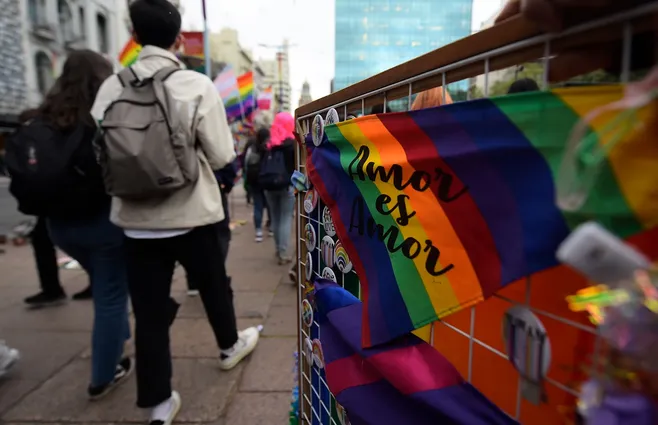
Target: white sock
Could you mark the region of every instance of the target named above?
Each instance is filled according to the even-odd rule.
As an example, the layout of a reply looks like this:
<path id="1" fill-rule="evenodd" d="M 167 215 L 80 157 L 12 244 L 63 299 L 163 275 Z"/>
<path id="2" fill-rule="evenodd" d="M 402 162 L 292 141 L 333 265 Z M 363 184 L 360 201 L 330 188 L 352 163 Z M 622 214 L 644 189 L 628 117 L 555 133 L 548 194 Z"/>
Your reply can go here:
<path id="1" fill-rule="evenodd" d="M 151 421 L 159 420 L 165 422 L 169 417 L 174 407 L 174 402 L 171 396 L 170 398 L 161 403 L 154 408 L 151 413 Z"/>

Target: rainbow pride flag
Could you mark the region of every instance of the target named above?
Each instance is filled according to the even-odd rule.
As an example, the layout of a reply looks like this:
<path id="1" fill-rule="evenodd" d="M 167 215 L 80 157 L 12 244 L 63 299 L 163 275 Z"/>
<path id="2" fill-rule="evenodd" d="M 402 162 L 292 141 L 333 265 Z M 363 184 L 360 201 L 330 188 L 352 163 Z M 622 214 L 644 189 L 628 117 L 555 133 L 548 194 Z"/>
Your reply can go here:
<path id="1" fill-rule="evenodd" d="M 253 72 L 250 71 L 238 77 L 238 86 L 240 95 L 240 99 L 242 103 L 245 110 L 245 116 L 253 111 L 255 104 L 254 85 L 254 81 Z"/>
<path id="2" fill-rule="evenodd" d="M 137 44 L 132 38 L 126 43 L 119 56 L 119 61 L 123 67 L 127 67 L 132 65 L 136 61 L 141 50 L 141 45 Z"/>
<path id="3" fill-rule="evenodd" d="M 658 256 L 658 155 L 658 110 L 655 103 L 637 112 L 640 123 L 609 154 L 585 204 L 577 213 L 566 213 L 556 207 L 555 182 L 571 128 L 591 110 L 622 98 L 623 87 L 605 87 L 564 89 L 472 101 L 418 111 L 367 116 L 325 127 L 323 144 L 316 148 L 307 136 L 307 169 L 312 183 L 330 209 L 337 233 L 361 281 L 364 307 L 362 342 L 366 347 L 384 343 L 486 299 L 501 288 L 535 272 L 558 266 L 554 251 L 575 226 L 593 218 L 618 235 L 628 239 L 655 260 Z M 601 139 L 609 118 L 595 120 L 590 131 Z"/>

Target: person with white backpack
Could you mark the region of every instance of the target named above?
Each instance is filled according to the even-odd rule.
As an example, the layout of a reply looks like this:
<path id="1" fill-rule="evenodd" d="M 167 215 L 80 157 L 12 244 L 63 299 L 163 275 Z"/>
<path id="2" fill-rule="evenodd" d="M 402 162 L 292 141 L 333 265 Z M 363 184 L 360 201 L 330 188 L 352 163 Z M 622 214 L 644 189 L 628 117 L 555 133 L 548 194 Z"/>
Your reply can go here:
<path id="1" fill-rule="evenodd" d="M 212 170 L 221 169 L 234 160 L 236 153 L 224 106 L 212 81 L 203 74 L 185 69 L 175 54 L 183 42 L 181 32 L 181 14 L 168 0 L 135 0 L 128 6 L 135 41 L 143 46 L 136 63 L 106 80 L 99 91 L 91 113 L 99 123 L 102 137 L 98 138 L 99 157 L 106 189 L 112 197 L 111 221 L 124 230 L 127 259 L 128 283 L 135 319 L 137 406 L 151 410 L 151 425 L 171 425 L 181 406 L 181 399 L 171 386 L 172 369 L 169 336 L 169 326 L 172 320 L 170 292 L 175 265 L 179 261 L 198 289 L 219 348 L 218 367 L 224 370 L 231 369 L 253 351 L 259 341 L 259 331 L 255 326 L 238 332 L 234 310 L 217 227 L 225 217 L 218 183 Z"/>

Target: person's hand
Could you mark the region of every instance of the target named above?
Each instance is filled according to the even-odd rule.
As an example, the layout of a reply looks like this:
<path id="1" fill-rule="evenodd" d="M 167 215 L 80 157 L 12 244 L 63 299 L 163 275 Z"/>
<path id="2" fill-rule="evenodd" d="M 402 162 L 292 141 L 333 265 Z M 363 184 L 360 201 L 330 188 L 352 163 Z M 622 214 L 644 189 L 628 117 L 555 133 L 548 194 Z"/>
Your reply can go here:
<path id="1" fill-rule="evenodd" d="M 520 15 L 531 21 L 544 31 L 552 32 L 561 30 L 563 28 L 565 15 L 570 12 L 570 9 L 579 8 L 579 9 L 603 7 L 613 4 L 614 0 L 509 0 L 496 19 L 495 25 L 514 16 Z"/>

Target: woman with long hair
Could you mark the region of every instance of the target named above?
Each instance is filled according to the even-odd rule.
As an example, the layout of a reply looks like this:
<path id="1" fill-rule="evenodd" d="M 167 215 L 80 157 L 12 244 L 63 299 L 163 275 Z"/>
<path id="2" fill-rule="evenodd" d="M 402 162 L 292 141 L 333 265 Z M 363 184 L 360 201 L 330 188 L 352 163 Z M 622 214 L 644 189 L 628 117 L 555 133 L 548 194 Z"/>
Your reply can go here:
<path id="1" fill-rule="evenodd" d="M 274 118 L 270 131 L 270 137 L 266 144 L 267 150 L 273 154 L 278 151 L 283 157 L 285 165 L 285 172 L 288 184 L 285 188 L 264 191 L 266 199 L 276 246 L 276 254 L 280 265 L 292 263 L 292 259 L 289 255 L 288 250 L 292 225 L 294 202 L 294 196 L 290 178 L 295 170 L 294 137 L 294 119 L 290 113 L 280 112 Z"/>
<path id="2" fill-rule="evenodd" d="M 56 255 L 56 251 L 49 234 L 45 217 L 37 217 L 37 221 L 35 226 L 30 234 L 30 240 L 32 247 L 38 274 L 40 286 L 40 293 L 27 297 L 24 301 L 28 307 L 43 307 L 62 304 L 66 299 L 66 295 L 64 290 L 61 285 L 59 277 L 59 268 Z M 18 120 L 23 126 L 31 120 L 39 116 L 39 109 L 28 109 L 19 114 Z M 73 295 L 73 300 L 85 300 L 91 298 L 91 283 L 85 289 Z"/>
<path id="3" fill-rule="evenodd" d="M 90 50 L 78 50 L 70 53 L 64 65 L 62 73 L 39 108 L 38 119 L 52 127 L 67 144 L 78 137 L 79 147 L 76 151 L 76 169 L 80 175 L 80 188 L 70 188 L 86 194 L 83 203 L 71 202 L 76 206 L 67 214 L 48 218 L 48 224 L 53 242 L 78 262 L 89 274 L 93 293 L 94 319 L 92 338 L 92 371 L 88 394 L 91 399 L 98 399 L 106 394 L 129 375 L 133 368 L 131 360 L 123 355 L 124 344 L 130 334 L 128 318 L 128 291 L 123 243 L 123 232 L 109 221 L 111 199 L 105 192 L 100 167 L 96 161 L 93 144 L 96 133 L 96 126 L 90 113 L 96 95 L 103 81 L 113 74 L 113 67 L 104 57 Z"/>

